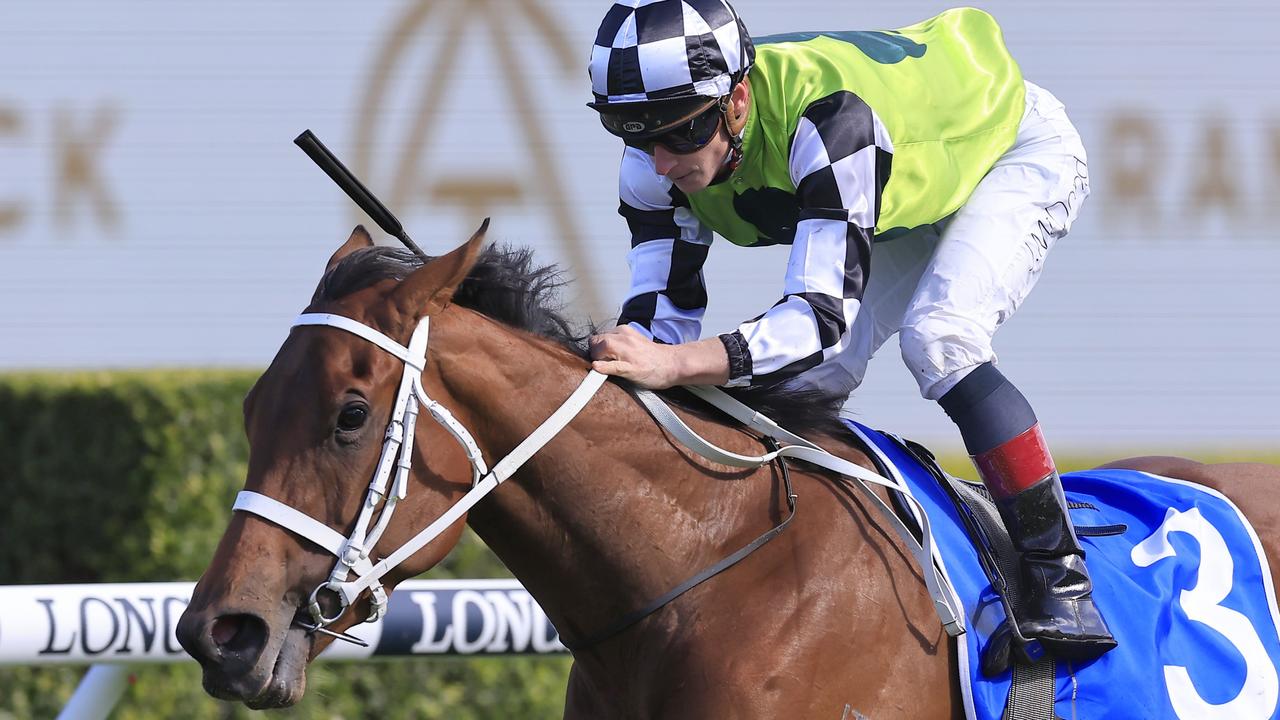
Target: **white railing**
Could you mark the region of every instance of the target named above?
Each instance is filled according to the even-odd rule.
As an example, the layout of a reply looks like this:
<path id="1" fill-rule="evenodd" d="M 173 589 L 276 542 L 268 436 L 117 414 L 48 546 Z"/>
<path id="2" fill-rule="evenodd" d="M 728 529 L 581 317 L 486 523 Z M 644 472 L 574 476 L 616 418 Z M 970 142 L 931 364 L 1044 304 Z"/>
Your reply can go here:
<path id="1" fill-rule="evenodd" d="M 131 665 L 190 661 L 174 637 L 176 624 L 190 598 L 194 582 L 156 583 L 0 586 L 0 665 L 92 665 L 59 718 L 104 718 L 110 713 L 127 685 Z M 387 616 L 380 622 L 356 626 L 351 633 L 369 644 L 367 648 L 344 642 L 334 642 L 317 660 L 326 661 L 421 655 L 446 656 L 548 654 L 567 652 L 553 626 L 525 589 L 516 580 L 413 580 L 402 583 L 391 597 Z"/>

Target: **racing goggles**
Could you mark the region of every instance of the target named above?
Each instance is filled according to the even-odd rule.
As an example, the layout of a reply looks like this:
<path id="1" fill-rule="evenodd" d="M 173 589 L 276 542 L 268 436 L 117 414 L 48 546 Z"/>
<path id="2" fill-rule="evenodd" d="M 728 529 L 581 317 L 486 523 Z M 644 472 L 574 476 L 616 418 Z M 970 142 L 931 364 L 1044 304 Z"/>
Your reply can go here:
<path id="1" fill-rule="evenodd" d="M 691 111 L 688 103 L 649 103 L 633 112 L 611 112 L 600 107 L 602 124 L 612 134 L 621 138 L 627 146 L 635 148 L 652 155 L 657 144 L 676 154 L 690 154 L 706 146 L 718 132 L 723 114 L 721 103 L 713 99 L 710 103 L 700 98 Z"/>

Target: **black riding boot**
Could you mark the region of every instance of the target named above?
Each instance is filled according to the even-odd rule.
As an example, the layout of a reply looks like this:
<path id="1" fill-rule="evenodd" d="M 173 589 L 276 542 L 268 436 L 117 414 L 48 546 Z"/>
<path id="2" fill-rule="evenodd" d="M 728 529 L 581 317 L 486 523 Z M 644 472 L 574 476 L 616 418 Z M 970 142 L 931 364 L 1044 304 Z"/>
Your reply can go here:
<path id="1" fill-rule="evenodd" d="M 1013 632 L 1006 626 L 994 633 L 983 656 L 983 672 L 991 676 L 1003 672 L 1012 660 L 1033 661 L 1042 649 L 1064 659 L 1092 659 L 1117 646 L 1091 596 L 1092 585 L 1084 563 L 1084 554 L 1075 537 L 1062 487 L 1035 415 L 1026 399 L 992 363 L 985 363 L 973 369 L 938 401 L 958 426 L 985 486 L 992 492 L 1021 561 L 1021 571 L 1025 592 L 1017 630 L 1026 638 L 1038 640 L 1040 645 L 1013 643 Z"/>
<path id="2" fill-rule="evenodd" d="M 1092 584 L 1085 566 L 1084 553 L 1077 540 L 1069 518 L 1067 505 L 1060 480 L 1056 471 L 1039 482 L 1011 496 L 996 502 L 1015 547 L 1021 555 L 1021 569 L 1025 599 L 1018 628 L 1025 637 L 1038 639 L 1048 652 L 1056 657 L 1072 660 L 1087 660 L 1095 658 L 1115 647 L 1116 643 L 1091 596 Z"/>

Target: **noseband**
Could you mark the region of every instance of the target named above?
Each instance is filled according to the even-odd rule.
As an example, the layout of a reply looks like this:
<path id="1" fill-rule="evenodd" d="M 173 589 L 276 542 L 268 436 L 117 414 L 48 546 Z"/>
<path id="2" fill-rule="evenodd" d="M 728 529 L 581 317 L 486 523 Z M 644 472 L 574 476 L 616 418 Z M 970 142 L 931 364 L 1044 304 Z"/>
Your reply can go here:
<path id="1" fill-rule="evenodd" d="M 380 457 L 352 533 L 345 538 L 327 525 L 271 497 L 251 491 L 240 491 L 232 509 L 258 515 L 317 544 L 338 558 L 327 581 L 314 588 L 307 605 L 313 624 L 296 621 L 306 629 L 363 645 L 359 639 L 328 629 L 367 588 L 371 595 L 371 611 L 365 622 L 379 621 L 387 611 L 387 596 L 380 579 L 459 520 L 470 508 L 509 477 L 576 416 L 605 381 L 607 376 L 591 370 L 572 396 L 490 471 L 472 435 L 446 408 L 430 398 L 422 384 L 429 330 L 429 317 L 422 318 L 412 334 L 408 348 L 373 328 L 343 316 L 323 313 L 301 313 L 292 327 L 317 325 L 334 327 L 361 337 L 403 361 L 404 369 Z M 369 553 L 384 533 L 399 501 L 406 497 L 412 457 L 413 439 L 420 405 L 459 442 L 472 467 L 472 489 L 427 527 L 375 565 Z M 340 609 L 330 617 L 325 615 L 319 600 L 325 590 L 336 596 Z"/>

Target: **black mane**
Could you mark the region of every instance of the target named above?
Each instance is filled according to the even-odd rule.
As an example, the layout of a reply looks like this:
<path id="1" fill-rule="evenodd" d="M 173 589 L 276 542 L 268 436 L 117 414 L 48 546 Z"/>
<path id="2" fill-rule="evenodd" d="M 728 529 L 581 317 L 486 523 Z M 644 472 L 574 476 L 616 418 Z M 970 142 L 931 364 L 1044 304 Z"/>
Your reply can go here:
<path id="1" fill-rule="evenodd" d="M 536 266 L 530 249 L 491 245 L 483 250 L 471 272 L 455 293 L 453 302 L 508 325 L 552 340 L 583 358 L 588 358 L 587 339 L 596 329 L 589 325 L 579 334 L 565 317 L 558 291 L 567 283 L 557 266 Z M 800 434 L 815 433 L 838 434 L 844 432 L 838 415 L 845 397 L 811 390 L 792 390 L 781 384 L 731 390 L 734 396 L 778 422 L 782 426 Z M 335 300 L 384 280 L 402 280 L 424 264 L 420 258 L 405 249 L 376 246 L 352 252 L 324 275 L 313 296 L 312 303 Z M 684 405 L 695 404 L 686 392 L 663 393 Z"/>
<path id="2" fill-rule="evenodd" d="M 551 339 L 585 357 L 586 335 L 575 335 L 558 300 L 558 292 L 565 282 L 556 266 L 534 266 L 530 249 L 490 246 L 483 249 L 473 269 L 455 293 L 453 302 L 511 326 Z M 409 250 L 376 246 L 354 251 L 323 277 L 312 299 L 312 303 L 337 299 L 384 280 L 400 281 L 423 265 L 423 261 Z"/>

